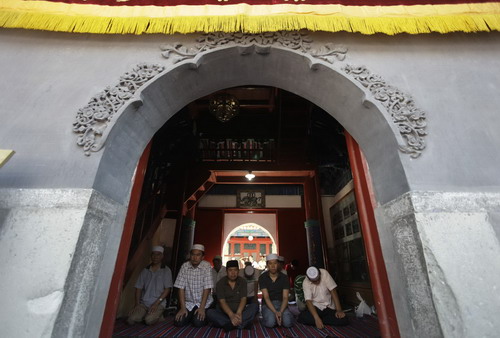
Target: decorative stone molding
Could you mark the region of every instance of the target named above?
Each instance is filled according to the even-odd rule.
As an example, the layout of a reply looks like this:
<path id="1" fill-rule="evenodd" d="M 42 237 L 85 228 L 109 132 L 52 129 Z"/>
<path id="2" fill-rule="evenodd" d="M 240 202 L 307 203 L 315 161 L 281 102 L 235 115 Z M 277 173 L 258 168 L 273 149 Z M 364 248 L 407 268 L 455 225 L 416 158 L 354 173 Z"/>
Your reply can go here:
<path id="1" fill-rule="evenodd" d="M 112 87 L 108 87 L 102 92 L 93 97 L 86 106 L 80 109 L 77 113 L 76 119 L 73 125 L 73 132 L 80 134 L 77 139 L 77 144 L 83 147 L 84 154 L 88 156 L 93 152 L 99 151 L 103 146 L 105 141 L 100 139 L 108 125 L 121 107 L 130 100 L 138 89 L 165 69 L 164 66 L 144 63 L 139 65 L 130 72 L 125 73 L 120 79 L 118 84 Z"/>
<path id="2" fill-rule="evenodd" d="M 399 148 L 403 153 L 408 154 L 413 158 L 419 157 L 425 148 L 425 141 L 423 137 L 427 135 L 425 128 L 427 124 L 425 114 L 422 110 L 415 106 L 413 98 L 409 95 L 392 86 L 388 85 L 380 76 L 373 74 L 364 66 L 359 67 L 348 65 L 343 68 L 344 72 L 359 82 L 364 87 L 370 91 L 374 99 L 380 102 L 391 116 L 392 120 L 397 126 L 399 131 L 406 143 L 405 145 L 399 145 Z"/>
<path id="3" fill-rule="evenodd" d="M 313 57 L 327 62 L 332 64 L 336 61 L 344 61 L 346 54 L 347 48 L 328 43 L 318 49 L 312 49 L 312 40 L 307 33 L 302 31 L 280 31 L 255 34 L 231 33 L 220 32 L 204 34 L 196 40 L 196 44 L 193 49 L 178 43 L 171 45 L 164 45 L 160 46 L 164 57 L 171 60 L 174 64 L 188 59 L 192 59 L 200 53 L 214 49 L 229 46 L 254 46 L 263 47 L 278 46 L 308 54 Z M 269 48 L 257 48 L 256 53 L 269 53 Z M 242 50 L 243 54 L 247 50 Z"/>
<path id="4" fill-rule="evenodd" d="M 215 49 L 234 46 L 241 47 L 240 53 L 245 54 L 253 52 L 260 54 L 270 53 L 272 46 L 279 47 L 306 54 L 312 59 L 317 59 L 332 64 L 345 59 L 347 51 L 345 47 L 328 43 L 318 48 L 312 48 L 312 40 L 306 32 L 300 31 L 289 32 L 282 31 L 257 34 L 229 33 L 220 32 L 204 34 L 197 38 L 195 47 L 188 47 L 180 43 L 165 45 L 160 46 L 164 58 L 168 59 L 173 64 L 186 60 L 192 60 L 202 53 Z M 85 155 L 89 156 L 93 152 L 97 152 L 103 147 L 106 137 L 105 130 L 112 121 L 117 112 L 133 97 L 135 92 L 147 82 L 165 70 L 165 66 L 153 64 L 140 64 L 131 72 L 127 73 L 121 77 L 119 83 L 113 87 L 109 87 L 91 99 L 89 103 L 77 113 L 76 120 L 73 124 L 73 131 L 79 134 L 77 144 L 83 148 Z M 357 81 L 372 94 L 373 98 L 382 104 L 396 125 L 405 143 L 399 145 L 399 150 L 413 158 L 419 157 L 425 148 L 425 141 L 423 137 L 427 135 L 425 128 L 427 124 L 425 114 L 422 110 L 416 107 L 412 98 L 396 88 L 387 84 L 382 78 L 370 72 L 364 67 L 348 65 L 341 69 L 350 77 Z M 312 69 L 316 70 L 315 65 L 311 65 Z M 192 63 L 195 68 L 197 63 Z"/>

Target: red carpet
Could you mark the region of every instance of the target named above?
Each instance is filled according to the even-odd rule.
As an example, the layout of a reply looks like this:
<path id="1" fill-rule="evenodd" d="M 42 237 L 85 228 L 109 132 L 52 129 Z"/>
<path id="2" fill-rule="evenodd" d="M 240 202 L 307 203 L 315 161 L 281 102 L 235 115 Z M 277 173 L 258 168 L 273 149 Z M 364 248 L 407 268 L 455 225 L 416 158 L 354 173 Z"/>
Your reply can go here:
<path id="1" fill-rule="evenodd" d="M 288 329 L 284 328 L 264 328 L 260 323 L 259 319 L 255 319 L 253 328 L 250 330 L 236 330 L 226 333 L 221 329 L 208 326 L 198 329 L 191 326 L 180 328 L 173 326 L 173 316 L 169 316 L 165 321 L 152 326 L 148 326 L 141 324 L 130 326 L 123 320 L 117 320 L 115 325 L 113 337 L 194 337 L 207 338 L 212 337 L 236 338 L 286 337 L 380 337 L 378 319 L 373 316 L 364 316 L 363 318 L 349 317 L 350 321 L 350 325 L 343 327 L 334 327 L 328 326 L 324 329 L 320 330 L 311 326 L 307 326 L 297 323 L 292 327 Z"/>

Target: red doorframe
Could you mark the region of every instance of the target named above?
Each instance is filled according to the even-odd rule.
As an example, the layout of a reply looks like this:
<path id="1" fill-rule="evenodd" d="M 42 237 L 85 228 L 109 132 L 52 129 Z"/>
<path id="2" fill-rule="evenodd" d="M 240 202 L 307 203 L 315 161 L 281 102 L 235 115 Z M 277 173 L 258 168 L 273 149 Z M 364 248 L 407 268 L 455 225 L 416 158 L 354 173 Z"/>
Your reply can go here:
<path id="1" fill-rule="evenodd" d="M 383 258 L 380 242 L 374 215 L 375 199 L 367 164 L 359 146 L 349 133 L 344 130 L 351 168 L 353 174 L 354 188 L 360 222 L 362 229 L 373 293 L 375 299 L 381 334 L 384 337 L 400 337 L 398 325 L 385 265 Z"/>
<path id="2" fill-rule="evenodd" d="M 119 248 L 117 258 L 104 313 L 99 337 L 104 338 L 112 336 L 121 293 L 123 288 L 123 281 L 127 264 L 127 260 L 139 204 L 141 192 L 148 163 L 152 141 L 146 147 L 139 161 L 134 175 L 133 182 L 129 204 Z"/>

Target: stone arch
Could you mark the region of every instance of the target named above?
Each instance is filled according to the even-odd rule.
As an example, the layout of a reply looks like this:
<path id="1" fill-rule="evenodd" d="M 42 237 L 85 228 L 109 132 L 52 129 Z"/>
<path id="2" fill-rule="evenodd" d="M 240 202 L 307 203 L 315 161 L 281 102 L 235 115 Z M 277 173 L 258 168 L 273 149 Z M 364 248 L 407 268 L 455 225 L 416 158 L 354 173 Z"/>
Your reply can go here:
<path id="1" fill-rule="evenodd" d="M 164 71 L 140 88 L 119 110 L 105 132 L 105 144 L 93 187 L 94 191 L 83 229 L 78 242 L 67 283 L 67 291 L 53 331 L 53 336 L 66 336 L 70 335 L 93 336 L 98 335 L 128 203 L 135 167 L 145 147 L 159 128 L 184 106 L 198 98 L 224 88 L 246 85 L 263 85 L 281 88 L 303 97 L 330 113 L 357 141 L 366 156 L 378 201 L 383 204 L 409 191 L 409 187 L 400 156 L 400 145 L 405 143 L 400 132 L 381 101 L 374 98 L 373 91 L 358 80 L 348 76 L 341 66 L 312 57 L 303 52 L 280 46 L 264 46 L 251 44 L 225 46 L 201 52 L 194 57 L 166 67 Z M 99 231 L 94 230 L 96 219 L 100 222 L 106 221 Z M 102 200 L 106 200 L 110 204 L 101 207 Z"/>

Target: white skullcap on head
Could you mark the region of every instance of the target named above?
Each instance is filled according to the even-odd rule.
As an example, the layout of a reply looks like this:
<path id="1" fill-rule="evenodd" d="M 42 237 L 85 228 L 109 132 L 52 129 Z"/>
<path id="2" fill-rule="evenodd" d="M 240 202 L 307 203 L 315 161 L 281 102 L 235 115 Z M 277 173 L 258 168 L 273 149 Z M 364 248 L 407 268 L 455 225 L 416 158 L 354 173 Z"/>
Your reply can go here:
<path id="1" fill-rule="evenodd" d="M 278 260 L 278 255 L 276 254 L 269 254 L 268 256 L 267 254 L 266 261 L 274 260 Z"/>
<path id="2" fill-rule="evenodd" d="M 312 281 L 317 281 L 320 277 L 320 272 L 318 268 L 316 267 L 309 267 L 306 272 L 307 277 Z"/>
<path id="3" fill-rule="evenodd" d="M 204 252 L 205 250 L 205 249 L 204 245 L 200 244 L 194 244 L 191 249 L 192 250 L 199 250 Z"/>
<path id="4" fill-rule="evenodd" d="M 285 260 L 286 259 L 282 256 L 278 256 L 278 261 L 280 261 L 284 262 Z"/>
<path id="5" fill-rule="evenodd" d="M 244 269 L 244 272 L 245 276 L 250 277 L 254 274 L 255 270 L 251 265 L 247 265 Z"/>
<path id="6" fill-rule="evenodd" d="M 164 248 L 161 246 L 153 246 L 152 251 L 153 252 L 159 252 L 164 253 Z"/>

